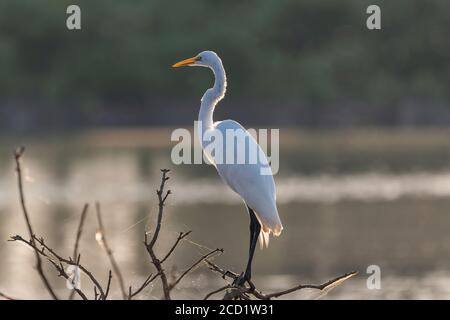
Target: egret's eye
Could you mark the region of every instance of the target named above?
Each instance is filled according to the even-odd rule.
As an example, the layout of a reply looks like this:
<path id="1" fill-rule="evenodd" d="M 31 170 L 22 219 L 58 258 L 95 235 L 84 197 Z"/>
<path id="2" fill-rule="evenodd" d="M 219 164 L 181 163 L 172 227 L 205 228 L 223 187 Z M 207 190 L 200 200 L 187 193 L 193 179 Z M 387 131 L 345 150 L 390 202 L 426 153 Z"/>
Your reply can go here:
<path id="1" fill-rule="evenodd" d="M 197 56 L 196 60 L 199 61 L 203 60 L 202 59 L 202 57 L 201 56 Z"/>

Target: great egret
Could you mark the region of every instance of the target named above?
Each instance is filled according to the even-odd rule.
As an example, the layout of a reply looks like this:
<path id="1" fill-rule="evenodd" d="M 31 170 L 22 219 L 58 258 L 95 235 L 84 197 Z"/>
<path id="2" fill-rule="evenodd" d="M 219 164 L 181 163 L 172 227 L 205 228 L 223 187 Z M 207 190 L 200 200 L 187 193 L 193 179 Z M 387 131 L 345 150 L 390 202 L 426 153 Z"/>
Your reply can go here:
<path id="1" fill-rule="evenodd" d="M 268 246 L 270 233 L 279 236 L 283 228 L 277 211 L 275 186 L 273 176 L 265 154 L 252 136 L 240 124 L 232 120 L 213 122 L 213 113 L 217 104 L 225 95 L 227 83 L 225 71 L 221 60 L 215 52 L 209 51 L 204 51 L 196 56 L 176 63 L 171 67 L 194 66 L 208 67 L 213 71 L 215 78 L 214 86 L 206 91 L 201 100 L 198 125 L 201 145 L 207 157 L 216 168 L 218 173 L 224 182 L 243 199 L 247 207 L 250 218 L 250 242 L 247 266 L 244 274 L 240 276 L 236 284 L 241 285 L 251 279 L 251 267 L 257 240 L 259 239 L 261 247 Z M 233 152 L 233 161 L 218 161 L 217 154 L 207 151 L 209 142 L 205 137 L 210 136 L 216 137 L 219 135 L 222 139 L 224 152 Z M 257 161 L 251 163 L 247 161 L 243 163 L 236 162 L 237 152 L 246 152 L 246 160 L 250 159 L 247 154 L 255 151 L 259 154 Z M 231 139 L 235 139 L 235 136 L 226 134 L 231 131 L 242 132 L 246 141 L 244 149 L 238 147 Z M 262 174 L 263 169 L 269 170 L 269 174 Z M 234 147 L 227 148 L 230 144 Z M 222 159 L 227 155 L 223 154 Z"/>

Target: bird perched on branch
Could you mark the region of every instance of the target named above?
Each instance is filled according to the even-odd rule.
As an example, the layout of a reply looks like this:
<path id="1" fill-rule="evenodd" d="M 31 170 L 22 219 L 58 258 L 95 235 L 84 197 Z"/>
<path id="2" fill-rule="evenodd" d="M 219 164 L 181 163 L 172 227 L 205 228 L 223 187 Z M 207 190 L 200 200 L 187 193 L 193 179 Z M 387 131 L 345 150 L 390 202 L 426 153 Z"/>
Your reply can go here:
<path id="1" fill-rule="evenodd" d="M 236 283 L 240 286 L 251 279 L 251 272 L 252 262 L 257 241 L 259 237 L 261 247 L 268 246 L 270 232 L 276 236 L 280 235 L 283 227 L 279 217 L 276 202 L 276 194 L 273 176 L 266 156 L 256 141 L 245 128 L 235 121 L 229 120 L 213 122 L 213 116 L 214 110 L 219 101 L 224 98 L 227 84 L 225 71 L 221 59 L 214 51 L 204 51 L 193 57 L 173 64 L 174 68 L 185 66 L 197 66 L 210 68 L 215 76 L 214 86 L 206 91 L 201 100 L 198 125 L 199 138 L 206 157 L 216 168 L 218 173 L 224 182 L 244 200 L 250 217 L 250 242 L 247 266 L 245 271 Z M 210 148 L 214 136 L 214 142 L 222 141 L 221 147 Z"/>

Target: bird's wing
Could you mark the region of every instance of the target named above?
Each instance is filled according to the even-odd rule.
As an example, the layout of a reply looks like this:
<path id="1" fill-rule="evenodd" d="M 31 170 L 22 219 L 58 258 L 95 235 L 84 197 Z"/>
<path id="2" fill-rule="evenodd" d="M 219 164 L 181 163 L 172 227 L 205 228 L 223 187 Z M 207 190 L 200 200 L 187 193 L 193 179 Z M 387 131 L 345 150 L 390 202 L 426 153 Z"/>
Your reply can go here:
<path id="1" fill-rule="evenodd" d="M 276 205 L 276 194 L 274 181 L 267 158 L 262 149 L 248 131 L 235 121 L 231 120 L 227 120 L 214 123 L 214 130 L 220 131 L 224 142 L 223 161 L 215 161 L 216 168 L 223 181 L 230 186 L 232 190 L 239 194 L 249 207 L 254 210 L 261 224 L 263 232 L 267 233 L 272 232 L 276 235 L 279 235 L 282 229 L 282 225 L 278 213 Z M 239 158 L 245 150 L 245 160 Z M 233 161 L 226 161 L 230 151 L 234 153 L 227 159 Z M 262 174 L 263 171 L 270 174 Z"/>

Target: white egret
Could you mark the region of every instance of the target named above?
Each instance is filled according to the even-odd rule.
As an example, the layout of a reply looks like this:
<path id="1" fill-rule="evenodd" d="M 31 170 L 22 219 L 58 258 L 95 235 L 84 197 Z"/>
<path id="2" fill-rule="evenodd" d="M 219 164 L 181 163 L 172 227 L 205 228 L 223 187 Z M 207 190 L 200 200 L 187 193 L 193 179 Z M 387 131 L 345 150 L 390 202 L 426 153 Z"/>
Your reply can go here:
<path id="1" fill-rule="evenodd" d="M 246 205 L 250 216 L 250 238 L 249 255 L 246 269 L 237 282 L 240 285 L 251 279 L 252 262 L 257 240 L 259 239 L 261 247 L 268 246 L 270 233 L 279 236 L 283 228 L 278 213 L 276 202 L 276 194 L 273 176 L 265 154 L 254 138 L 240 124 L 232 120 L 213 122 L 213 113 L 218 102 L 224 98 L 227 84 L 225 71 L 221 60 L 215 52 L 205 51 L 194 57 L 176 63 L 172 67 L 193 66 L 209 67 L 213 72 L 215 77 L 214 86 L 206 91 L 201 100 L 199 116 L 199 131 L 201 145 L 207 158 L 212 162 L 223 181 L 242 198 Z M 206 136 L 217 137 L 219 134 L 222 139 L 224 153 L 221 160 L 226 158 L 226 152 L 233 152 L 233 161 L 220 161 L 217 154 L 207 151 L 208 144 L 212 141 L 207 141 Z M 245 138 L 245 147 L 241 148 L 232 141 L 236 136 L 226 134 L 230 131 L 241 132 Z M 238 152 L 246 152 L 245 163 L 236 162 Z M 257 151 L 258 157 L 257 161 L 253 162 L 248 161 L 250 153 Z M 266 174 L 261 173 L 266 169 Z"/>

